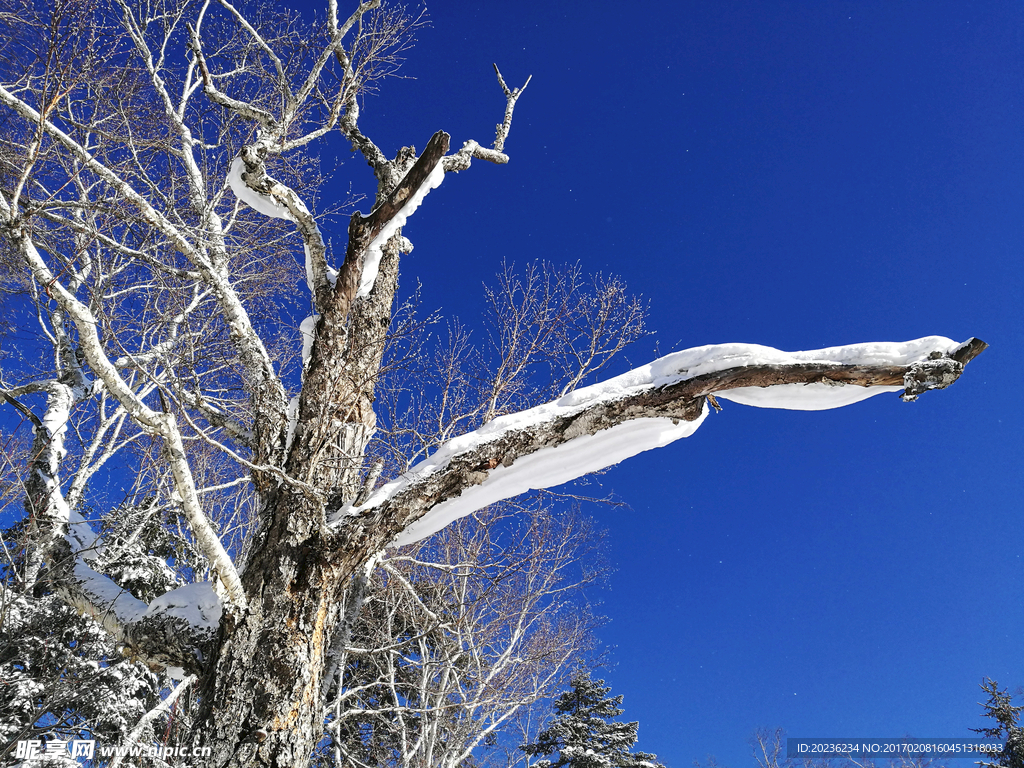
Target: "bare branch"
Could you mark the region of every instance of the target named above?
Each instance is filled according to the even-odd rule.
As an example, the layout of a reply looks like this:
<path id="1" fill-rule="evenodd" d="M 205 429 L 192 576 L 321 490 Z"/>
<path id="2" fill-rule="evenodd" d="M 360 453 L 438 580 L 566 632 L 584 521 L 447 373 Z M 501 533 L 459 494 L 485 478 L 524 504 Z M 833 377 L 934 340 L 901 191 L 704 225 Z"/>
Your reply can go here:
<path id="1" fill-rule="evenodd" d="M 246 600 L 237 571 L 202 509 L 195 491 L 195 486 L 174 415 L 158 413 L 144 404 L 106 356 L 96 330 L 97 322 L 90 309 L 69 292 L 46 265 L 33 243 L 21 227 L 10 219 L 10 209 L 0 197 L 0 224 L 17 245 L 37 282 L 50 287 L 53 295 L 78 328 L 80 345 L 90 366 L 133 419 L 165 439 L 168 459 L 184 509 L 197 537 L 232 599 L 238 606 L 245 606 Z"/>
<path id="2" fill-rule="evenodd" d="M 525 90 L 532 79 L 532 75 L 528 76 L 526 81 L 522 87 L 510 90 L 507 86 L 497 64 L 493 64 L 499 82 L 507 101 L 503 122 L 497 126 L 495 140 L 492 147 L 496 152 L 501 152 L 510 129 L 515 103 Z"/>
<path id="3" fill-rule="evenodd" d="M 555 486 L 694 433 L 707 414 L 707 395 L 760 406 L 813 410 L 843 406 L 880 393 L 903 391 L 905 400 L 912 400 L 925 390 L 946 388 L 958 378 L 964 366 L 987 346 L 975 338 L 959 345 L 937 336 L 899 345 L 869 344 L 790 354 L 754 345 L 715 345 L 678 352 L 609 381 L 572 392 L 559 400 L 493 421 L 470 434 L 460 436 L 399 479 L 380 488 L 360 507 L 341 512 L 336 521 L 345 528 L 372 532 L 379 545 L 411 543 L 488 504 L 532 489 Z M 382 527 L 388 520 L 395 522 L 385 533 Z M 877 363 L 879 358 L 890 358 L 894 364 Z"/>
<path id="4" fill-rule="evenodd" d="M 199 35 L 194 27 L 189 26 L 191 42 L 191 49 L 196 58 L 204 87 L 204 91 L 211 100 L 218 104 L 235 112 L 244 118 L 258 123 L 272 135 L 276 135 L 279 130 L 278 122 L 270 113 L 250 103 L 235 99 L 217 89 L 212 78 L 203 52 L 202 45 Z"/>
<path id="5" fill-rule="evenodd" d="M 508 156 L 503 153 L 504 144 L 507 138 L 511 125 L 515 104 L 530 82 L 532 75 L 528 77 L 526 81 L 522 87 L 509 90 L 496 64 L 493 64 L 499 83 L 506 98 L 506 107 L 503 122 L 497 125 L 496 136 L 491 148 L 482 147 L 479 143 L 474 140 L 467 141 L 458 152 L 444 160 L 445 172 L 456 172 L 468 169 L 473 158 L 479 159 L 498 164 L 506 164 L 509 160 Z"/>

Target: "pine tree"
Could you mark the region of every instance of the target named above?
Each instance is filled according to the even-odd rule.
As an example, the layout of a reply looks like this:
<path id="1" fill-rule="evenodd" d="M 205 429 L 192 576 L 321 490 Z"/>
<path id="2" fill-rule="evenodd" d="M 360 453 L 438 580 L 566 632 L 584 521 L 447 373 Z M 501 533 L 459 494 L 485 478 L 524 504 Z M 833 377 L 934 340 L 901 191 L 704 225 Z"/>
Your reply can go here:
<path id="1" fill-rule="evenodd" d="M 24 549 L 2 548 L 0 556 L 0 755 L 11 757 L 18 741 L 92 739 L 107 744 L 121 744 L 143 716 L 160 701 L 161 690 L 174 685 L 141 663 L 123 657 L 95 617 L 83 616 L 65 604 L 44 579 L 29 590 L 17 575 L 25 570 Z M 184 526 L 173 509 L 162 508 L 152 497 L 139 504 L 123 504 L 103 521 L 103 546 L 92 548 L 91 567 L 116 579 L 132 596 L 150 601 L 184 583 L 183 572 L 202 577 L 201 560 L 191 542 L 174 534 Z M 0 532 L 0 541 L 22 541 L 27 536 L 23 522 Z M 154 733 L 169 732 L 170 722 L 164 719 L 150 725 L 141 736 L 143 743 L 155 741 Z M 121 763 L 124 768 L 146 764 L 130 759 Z M 41 768 L 58 763 L 40 761 L 31 763 Z M 167 565 L 173 556 L 176 568 Z M 69 760 L 59 764 L 79 764 Z"/>
<path id="2" fill-rule="evenodd" d="M 996 727 L 971 729 L 985 737 L 1006 740 L 1002 752 L 998 754 L 996 762 L 979 762 L 983 768 L 1024 768 L 1024 726 L 1019 722 L 1024 706 L 1016 706 L 1012 704 L 1012 699 L 1005 689 L 1000 690 L 996 681 L 986 678 L 981 687 L 989 696 L 988 701 L 982 705 L 985 715 L 996 721 Z"/>
<path id="3" fill-rule="evenodd" d="M 653 754 L 629 751 L 637 741 L 638 722 L 620 723 L 610 721 L 623 713 L 621 706 L 623 696 L 607 697 L 610 687 L 606 687 L 603 680 L 592 681 L 588 675 L 576 675 L 572 681 L 572 688 L 559 697 L 555 705 L 556 716 L 553 722 L 539 734 L 536 741 L 520 748 L 530 756 L 555 755 L 555 759 L 543 759 L 533 764 L 532 768 L 663 768 Z"/>

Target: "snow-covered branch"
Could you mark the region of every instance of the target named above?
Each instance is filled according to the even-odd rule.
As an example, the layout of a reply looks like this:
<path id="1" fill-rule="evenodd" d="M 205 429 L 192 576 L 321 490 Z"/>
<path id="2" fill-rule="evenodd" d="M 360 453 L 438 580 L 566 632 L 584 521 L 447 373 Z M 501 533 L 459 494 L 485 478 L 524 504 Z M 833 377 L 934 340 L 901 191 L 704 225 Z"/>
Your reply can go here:
<path id="1" fill-rule="evenodd" d="M 325 242 L 319 227 L 310 211 L 295 191 L 273 178 L 267 173 L 264 162 L 265 156 L 263 145 L 245 147 L 232 162 L 227 178 L 228 184 L 237 197 L 255 210 L 272 218 L 280 218 L 294 222 L 303 240 L 307 283 L 314 299 L 314 308 L 321 313 L 328 301 L 338 273 L 327 264 Z"/>
<path id="2" fill-rule="evenodd" d="M 504 144 L 510 130 L 515 104 L 530 83 L 533 75 L 529 76 L 521 88 L 509 89 L 497 65 L 493 65 L 499 83 L 506 98 L 506 106 L 503 121 L 496 126 L 496 137 L 491 148 L 484 147 L 474 140 L 467 141 L 457 153 L 444 159 L 445 171 L 457 172 L 469 168 L 473 157 L 497 164 L 506 164 L 510 158 L 503 152 Z"/>
<path id="3" fill-rule="evenodd" d="M 677 352 L 604 382 L 576 390 L 552 402 L 494 420 L 441 446 L 432 456 L 371 495 L 363 505 L 341 511 L 334 520 L 350 529 L 357 521 L 363 529 L 389 520 L 393 546 L 412 543 L 487 505 L 538 488 L 553 487 L 693 434 L 705 419 L 709 395 L 759 407 L 814 410 L 842 407 L 884 392 L 903 392 L 904 400 L 913 400 L 924 391 L 948 387 L 986 345 L 975 338 L 960 345 L 944 337 L 928 337 L 904 343 L 870 343 L 791 353 L 752 344 L 710 345 Z"/>
<path id="4" fill-rule="evenodd" d="M 184 589 L 187 597 L 181 599 L 177 590 L 159 598 L 149 605 L 137 599 L 111 579 L 93 568 L 103 546 L 86 520 L 69 506 L 60 488 L 60 468 L 66 454 L 65 439 L 73 405 L 88 395 L 88 391 L 55 381 L 48 387 L 45 413 L 36 426 L 32 450 L 33 462 L 26 486 L 26 501 L 35 538 L 24 577 L 28 586 L 34 584 L 45 561 L 48 566 L 46 577 L 66 603 L 83 614 L 93 617 L 115 641 L 127 645 L 135 655 L 152 664 L 181 666 L 193 670 L 198 668 L 200 647 L 209 641 L 220 617 L 220 602 L 209 585 L 190 585 Z"/>
<path id="5" fill-rule="evenodd" d="M 246 600 L 237 571 L 201 507 L 185 452 L 182 437 L 173 414 L 157 412 L 147 406 L 119 372 L 107 356 L 98 335 L 96 318 L 90 308 L 69 291 L 51 271 L 20 222 L 12 219 L 11 210 L 0 197 L 0 226 L 19 250 L 37 284 L 47 287 L 62 309 L 78 329 L 79 346 L 91 369 L 136 422 L 152 433 L 164 438 L 167 459 L 174 476 L 176 488 L 184 511 L 200 545 L 223 583 L 230 598 L 236 605 L 245 606 Z M 71 401 L 62 412 L 66 423 Z"/>
<path id="6" fill-rule="evenodd" d="M 440 130 L 432 136 L 419 158 L 384 201 L 365 218 L 356 212 L 351 219 L 345 260 L 339 272 L 334 301 L 345 310 L 357 296 L 366 296 L 373 287 L 379 266 L 381 248 L 416 210 L 426 195 L 440 184 L 443 177 L 441 161 L 449 147 L 450 135 Z"/>

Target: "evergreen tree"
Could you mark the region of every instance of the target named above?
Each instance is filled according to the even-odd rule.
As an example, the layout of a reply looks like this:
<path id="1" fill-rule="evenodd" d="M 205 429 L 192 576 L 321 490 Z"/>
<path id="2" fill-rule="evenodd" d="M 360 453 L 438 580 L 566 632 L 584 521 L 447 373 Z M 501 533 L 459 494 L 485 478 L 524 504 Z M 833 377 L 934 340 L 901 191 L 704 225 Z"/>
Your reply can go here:
<path id="1" fill-rule="evenodd" d="M 1012 705 L 1012 700 L 1006 689 L 1000 690 L 997 681 L 986 679 L 981 686 L 984 691 L 990 695 L 988 701 L 982 705 L 986 716 L 996 721 L 996 727 L 974 729 L 970 729 L 988 738 L 1006 739 L 1003 750 L 997 757 L 996 762 L 979 762 L 983 768 L 1024 768 L 1024 726 L 1019 723 L 1024 707 Z"/>
<path id="2" fill-rule="evenodd" d="M 530 756 L 554 755 L 555 759 L 543 759 L 532 764 L 534 768 L 665 768 L 656 759 L 656 755 L 640 752 L 630 753 L 637 740 L 638 722 L 618 723 L 610 720 L 622 714 L 621 703 L 624 696 L 606 697 L 611 688 L 604 686 L 604 680 L 592 681 L 588 675 L 581 675 L 573 677 L 571 689 L 560 696 L 555 705 L 556 716 L 553 722 L 539 734 L 536 741 L 520 748 Z"/>
<path id="3" fill-rule="evenodd" d="M 18 740 L 53 740 L 94 739 L 104 744 L 121 744 L 144 715 L 159 703 L 161 690 L 173 686 L 172 681 L 120 653 L 103 628 L 93 617 L 80 615 L 55 595 L 46 579 L 28 586 L 21 577 L 26 568 L 24 548 L 4 547 L 0 549 L 0 757 L 11 758 Z M 162 507 L 150 498 L 139 504 L 123 504 L 105 519 L 103 545 L 92 549 L 91 568 L 115 578 L 132 596 L 150 601 L 185 582 L 183 572 L 202 577 L 201 560 L 191 542 L 173 532 L 184 527 L 175 510 Z M 165 717 L 153 723 L 142 733 L 142 743 L 154 743 L 158 732 L 170 733 L 171 721 Z M 19 542 L 28 537 L 23 522 L 0 532 L 0 542 Z M 120 764 L 125 768 L 147 764 L 130 758 Z M 181 722 L 184 705 L 175 708 Z M 176 569 L 166 564 L 173 556 Z M 54 763 L 39 761 L 40 768 Z"/>

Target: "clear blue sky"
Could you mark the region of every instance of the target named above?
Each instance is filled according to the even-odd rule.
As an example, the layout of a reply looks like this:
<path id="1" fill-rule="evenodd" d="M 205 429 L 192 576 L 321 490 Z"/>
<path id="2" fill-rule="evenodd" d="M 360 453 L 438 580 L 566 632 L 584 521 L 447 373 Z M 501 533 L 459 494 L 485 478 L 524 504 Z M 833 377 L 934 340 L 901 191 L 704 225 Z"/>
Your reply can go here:
<path id="1" fill-rule="evenodd" d="M 992 344 L 955 387 L 905 406 L 893 394 L 823 414 L 761 411 L 727 403 L 694 437 L 626 462 L 602 478 L 633 510 L 595 510 L 611 533 L 612 589 L 600 596 L 611 621 L 602 634 L 616 664 L 605 675 L 641 728 L 641 746 L 677 768 L 712 753 L 733 768 L 751 764 L 745 740 L 758 725 L 782 726 L 793 736 L 963 736 L 980 724 L 978 684 L 986 674 L 1011 687 L 1022 684 L 1022 427 L 1022 324 L 1024 7 L 1018 2 L 572 2 L 491 2 L 437 2 L 402 73 L 366 104 L 361 125 L 390 153 L 406 142 L 421 147 L 435 130 L 489 142 L 503 106 L 490 66 L 497 61 L 511 84 L 534 78 L 518 107 L 504 168 L 479 163 L 432 194 L 405 231 L 417 248 L 403 264 L 405 284 L 421 280 L 425 305 L 472 320 L 482 308 L 481 287 L 506 260 L 581 261 L 587 270 L 617 272 L 648 301 L 661 352 L 712 342 L 746 341 L 793 349 L 932 335 L 982 338 Z M 356 159 L 341 176 L 369 189 L 370 175 Z M 629 362 L 639 365 L 655 355 L 652 342 L 632 349 Z"/>

